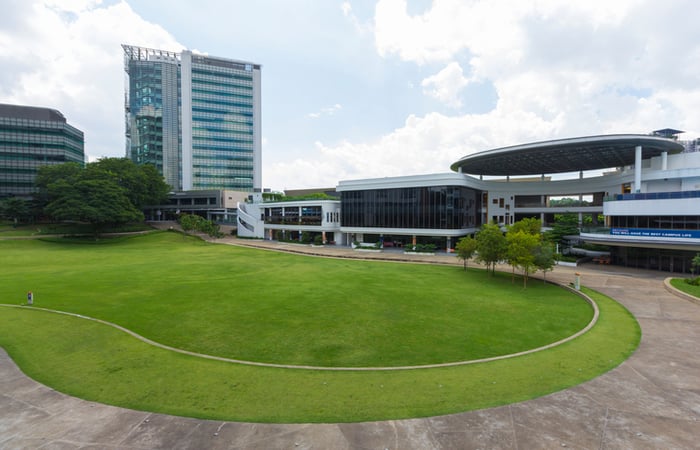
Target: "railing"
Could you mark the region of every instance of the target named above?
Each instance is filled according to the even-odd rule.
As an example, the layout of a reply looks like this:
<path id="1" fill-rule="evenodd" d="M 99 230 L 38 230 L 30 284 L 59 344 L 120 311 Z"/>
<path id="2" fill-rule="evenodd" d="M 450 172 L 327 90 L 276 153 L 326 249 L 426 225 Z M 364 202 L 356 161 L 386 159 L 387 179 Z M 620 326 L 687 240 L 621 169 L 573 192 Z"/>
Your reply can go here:
<path id="1" fill-rule="evenodd" d="M 608 227 L 594 227 L 590 226 L 592 227 L 582 227 L 580 230 L 581 233 L 598 234 L 605 234 L 609 235 L 611 231 L 612 230 Z"/>
<path id="2" fill-rule="evenodd" d="M 700 198 L 700 191 L 677 191 L 675 192 L 666 192 L 644 193 L 639 193 L 619 194 L 605 197 L 604 201 L 613 201 L 636 200 L 652 200 L 675 199 Z"/>

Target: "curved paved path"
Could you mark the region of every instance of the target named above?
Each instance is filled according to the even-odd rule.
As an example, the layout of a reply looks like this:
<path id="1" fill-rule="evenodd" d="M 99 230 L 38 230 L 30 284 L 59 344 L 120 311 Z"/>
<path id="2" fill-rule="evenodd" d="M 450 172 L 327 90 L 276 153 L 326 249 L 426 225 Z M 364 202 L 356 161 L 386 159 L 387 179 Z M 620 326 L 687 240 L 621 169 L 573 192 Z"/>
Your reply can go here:
<path id="1" fill-rule="evenodd" d="M 579 386 L 533 400 L 501 407 L 432 418 L 348 424 L 313 424 L 285 425 L 208 421 L 136 411 L 94 403 L 63 395 L 24 376 L 4 351 L 0 350 L 0 449 L 36 448 L 185 449 L 306 449 L 455 449 L 463 448 L 514 449 L 573 448 L 596 449 L 687 449 L 700 447 L 700 306 L 670 294 L 663 287 L 664 272 L 629 271 L 618 268 L 587 265 L 576 269 L 582 276 L 582 284 L 600 291 L 620 301 L 636 316 L 642 328 L 642 341 L 636 353 L 618 368 Z M 548 277 L 564 283 L 573 281 L 574 269 L 559 267 Z M 455 257 L 437 256 L 416 258 L 426 262 L 456 264 Z M 335 256 L 348 256 L 348 249 L 323 250 Z M 382 258 L 402 258 L 385 253 Z M 255 243 L 275 247 L 283 244 Z"/>

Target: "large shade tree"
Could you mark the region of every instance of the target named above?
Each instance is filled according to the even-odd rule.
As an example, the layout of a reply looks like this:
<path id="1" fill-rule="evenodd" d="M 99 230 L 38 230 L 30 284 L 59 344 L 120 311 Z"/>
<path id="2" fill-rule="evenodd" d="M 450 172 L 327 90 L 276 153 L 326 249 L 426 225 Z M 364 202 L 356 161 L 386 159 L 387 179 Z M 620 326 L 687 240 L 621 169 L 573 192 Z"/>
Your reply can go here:
<path id="1" fill-rule="evenodd" d="M 58 220 L 73 221 L 88 223 L 92 226 L 93 232 L 97 237 L 106 226 L 115 226 L 131 222 L 142 221 L 144 217 L 142 212 L 134 207 L 129 200 L 124 189 L 111 180 L 92 180 L 88 179 L 70 183 L 61 181 L 51 185 L 53 199 L 45 208 L 46 213 Z"/>
<path id="2" fill-rule="evenodd" d="M 155 167 L 149 164 L 139 165 L 127 158 L 103 158 L 86 166 L 87 178 L 104 179 L 111 179 L 124 189 L 126 194 L 130 201 L 136 208 L 141 209 L 146 206 L 159 204 L 166 199 L 170 189 Z"/>
<path id="3" fill-rule="evenodd" d="M 116 226 L 126 223 L 143 220 L 142 208 L 147 205 L 160 203 L 166 199 L 169 188 L 153 166 L 146 165 L 140 166 L 125 158 L 105 158 L 96 162 L 87 164 L 84 168 L 75 163 L 70 163 L 43 167 L 39 169 L 36 180 L 38 190 L 37 199 L 43 207 L 45 213 L 58 220 L 73 221 L 91 224 L 96 235 L 108 226 Z"/>
<path id="4" fill-rule="evenodd" d="M 19 223 L 27 221 L 31 216 L 31 205 L 30 201 L 16 197 L 10 197 L 0 201 L 0 218 L 8 219 L 12 221 L 14 226 L 15 226 Z"/>

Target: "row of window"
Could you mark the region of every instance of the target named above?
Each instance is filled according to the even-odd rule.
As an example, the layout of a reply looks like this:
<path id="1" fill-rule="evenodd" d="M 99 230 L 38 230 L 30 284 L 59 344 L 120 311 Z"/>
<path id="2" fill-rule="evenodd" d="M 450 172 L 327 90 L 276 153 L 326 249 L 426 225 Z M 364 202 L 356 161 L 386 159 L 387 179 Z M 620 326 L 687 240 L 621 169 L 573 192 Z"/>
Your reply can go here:
<path id="1" fill-rule="evenodd" d="M 449 186 L 437 186 L 341 192 L 342 222 L 344 226 L 355 227 L 453 229 L 471 228 L 479 225 L 477 206 L 477 191 L 463 187 Z"/>
<path id="2" fill-rule="evenodd" d="M 252 116 L 246 116 L 246 117 L 235 115 L 227 115 L 223 116 L 220 114 L 200 113 L 193 118 L 196 123 L 201 123 L 201 122 L 222 124 L 227 127 L 226 123 L 227 124 L 238 126 L 242 125 L 247 126 L 252 128 L 253 124 Z"/>
<path id="3" fill-rule="evenodd" d="M 75 145 L 78 143 L 66 142 L 4 142 L 0 141 L 0 147 L 9 154 L 15 153 L 16 154 L 33 154 L 56 153 L 67 153 L 82 157 L 83 153 L 83 149 L 82 145 Z"/>
<path id="4" fill-rule="evenodd" d="M 253 102 L 252 90 L 244 90 L 236 88 L 231 88 L 222 85 L 220 89 L 208 88 L 210 89 L 201 89 L 193 88 L 192 93 L 197 95 L 197 97 L 201 96 L 201 98 L 218 97 L 230 97 L 248 101 L 251 103 Z"/>
<path id="5" fill-rule="evenodd" d="M 232 133 L 246 135 L 252 135 L 253 131 L 252 128 L 245 125 L 239 124 L 231 124 L 229 125 L 207 126 L 198 126 L 192 127 L 193 133 L 195 135 L 203 135 L 208 134 L 213 136 L 222 135 L 220 136 L 228 135 Z"/>
<path id="6" fill-rule="evenodd" d="M 234 137 L 235 135 L 222 138 L 218 138 L 209 136 L 200 136 L 194 135 L 193 140 L 197 148 L 208 148 L 236 149 L 241 147 L 241 144 L 250 144 L 251 148 L 254 141 L 252 137 Z"/>
<path id="7" fill-rule="evenodd" d="M 59 137 L 63 139 L 70 138 L 82 140 L 82 134 L 79 132 L 76 133 L 69 129 L 61 126 L 53 127 L 29 127 L 7 126 L 0 125 L 0 136 L 12 138 L 23 138 L 27 136 L 40 136 Z"/>
<path id="8" fill-rule="evenodd" d="M 238 181 L 234 183 L 208 182 L 194 182 L 192 186 L 196 189 L 222 189 L 245 190 L 253 190 L 253 184 L 252 180 L 248 181 L 242 180 L 244 181 Z"/>
<path id="9" fill-rule="evenodd" d="M 700 230 L 700 214 L 693 216 L 612 216 L 608 217 L 610 227 L 618 228 L 664 229 L 683 230 Z"/>
<path id="10" fill-rule="evenodd" d="M 239 100 L 235 99 L 227 99 L 220 96 L 213 96 L 197 95 L 192 97 L 193 105 L 220 105 L 229 107 L 233 107 L 234 111 L 239 109 L 242 111 L 252 110 L 253 106 L 252 102 L 243 102 Z"/>
<path id="11" fill-rule="evenodd" d="M 84 163 L 82 152 L 79 157 L 74 157 L 68 152 L 56 153 L 58 152 L 50 153 L 17 153 L 4 151 L 0 151 L 0 160 L 9 161 L 45 162 L 73 162 Z"/>
<path id="12" fill-rule="evenodd" d="M 195 79 L 195 74 L 199 78 L 201 76 L 206 78 L 211 77 L 221 78 L 252 82 L 253 77 L 251 73 L 225 68 L 216 68 L 209 66 L 192 65 L 192 78 Z"/>
<path id="13" fill-rule="evenodd" d="M 233 153 L 239 153 L 250 154 L 254 153 L 254 146 L 252 143 L 238 142 L 231 142 L 225 145 L 223 144 L 215 144 L 204 141 L 202 144 L 200 140 L 193 143 L 192 147 L 196 154 L 205 155 L 216 155 L 218 154 L 225 155 Z"/>
<path id="14" fill-rule="evenodd" d="M 253 91 L 253 87 L 252 83 L 243 85 L 239 84 L 233 85 L 229 83 L 220 82 L 213 79 L 209 80 L 198 78 L 197 80 L 193 80 L 193 91 L 195 90 L 194 86 L 211 86 L 221 88 L 226 88 L 231 90 L 235 92 L 239 92 L 244 93 Z"/>
<path id="15" fill-rule="evenodd" d="M 252 80 L 243 80 L 218 77 L 211 76 L 205 75 L 198 75 L 192 77 L 192 86 L 196 86 L 200 84 L 207 84 L 211 85 L 213 84 L 223 86 L 229 86 L 237 88 L 242 88 L 249 87 L 253 88 L 253 84 Z"/>
<path id="16" fill-rule="evenodd" d="M 33 134 L 53 134 L 57 132 L 66 135 L 76 136 L 82 141 L 83 133 L 79 130 L 65 123 L 48 121 L 11 118 L 0 118 L 0 119 L 0 130 L 14 132 L 18 131 Z"/>
<path id="17" fill-rule="evenodd" d="M 225 115 L 229 116 L 233 115 L 244 118 L 245 117 L 253 117 L 253 113 L 252 108 L 242 108 L 236 107 L 228 108 L 220 107 L 218 108 L 206 102 L 193 102 L 192 107 L 193 116 L 195 112 L 196 113 L 214 114 Z"/>

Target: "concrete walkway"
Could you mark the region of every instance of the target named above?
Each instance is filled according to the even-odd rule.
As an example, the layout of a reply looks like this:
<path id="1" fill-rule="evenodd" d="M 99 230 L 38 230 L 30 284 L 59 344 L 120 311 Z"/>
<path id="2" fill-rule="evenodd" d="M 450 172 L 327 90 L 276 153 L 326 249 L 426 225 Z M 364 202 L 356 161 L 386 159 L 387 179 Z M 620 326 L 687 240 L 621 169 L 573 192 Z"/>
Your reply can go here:
<path id="1" fill-rule="evenodd" d="M 126 449 L 219 449 L 500 449 L 582 448 L 587 449 L 683 449 L 700 448 L 700 306 L 668 293 L 663 286 L 664 273 L 635 271 L 588 264 L 575 269 L 560 267 L 546 276 L 565 284 L 573 281 L 575 271 L 581 273 L 582 284 L 611 296 L 626 306 L 641 324 L 643 335 L 638 351 L 619 367 L 593 380 L 570 389 L 533 400 L 501 407 L 432 418 L 349 424 L 318 424 L 282 425 L 208 421 L 135 411 L 94 403 L 63 395 L 24 376 L 4 351 L 0 351 L 0 449 L 38 448 L 55 449 L 93 448 Z M 264 246 L 276 249 L 340 257 L 359 256 L 347 248 L 324 248 L 223 238 L 220 243 Z M 460 264 L 452 255 L 410 257 L 414 261 L 445 264 Z M 364 258 L 407 259 L 399 253 L 384 252 L 379 254 L 361 254 Z"/>

